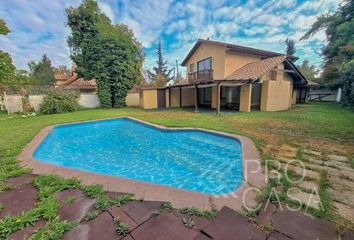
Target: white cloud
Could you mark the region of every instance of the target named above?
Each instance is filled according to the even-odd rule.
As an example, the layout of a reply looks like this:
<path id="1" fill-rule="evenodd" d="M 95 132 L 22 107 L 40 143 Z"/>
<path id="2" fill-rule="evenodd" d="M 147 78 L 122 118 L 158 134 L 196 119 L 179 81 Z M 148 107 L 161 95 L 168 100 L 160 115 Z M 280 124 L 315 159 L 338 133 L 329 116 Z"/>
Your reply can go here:
<path id="1" fill-rule="evenodd" d="M 113 23 L 115 20 L 115 16 L 112 9 L 110 5 L 102 2 L 98 2 L 99 7 L 104 14 L 108 16 L 111 20 Z"/>

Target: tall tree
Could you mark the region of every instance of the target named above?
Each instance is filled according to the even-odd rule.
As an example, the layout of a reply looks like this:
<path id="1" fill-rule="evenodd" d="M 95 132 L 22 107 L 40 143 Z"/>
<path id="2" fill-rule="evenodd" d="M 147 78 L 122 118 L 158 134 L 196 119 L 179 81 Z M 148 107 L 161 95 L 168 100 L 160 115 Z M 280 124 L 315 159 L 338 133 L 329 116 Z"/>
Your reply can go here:
<path id="1" fill-rule="evenodd" d="M 289 38 L 288 37 L 285 41 L 286 45 L 286 53 L 289 58 L 294 62 L 298 60 L 298 57 L 295 56 L 296 48 L 295 49 L 295 44 L 294 40 L 293 40 Z"/>
<path id="2" fill-rule="evenodd" d="M 15 70 L 15 66 L 13 65 L 11 56 L 7 53 L 1 50 L 0 51 L 0 83 L 6 83 L 13 75 Z M 0 35 L 7 35 L 10 31 L 5 22 L 3 19 L 0 19 Z"/>
<path id="3" fill-rule="evenodd" d="M 340 74 L 343 86 L 342 96 L 341 99 L 341 103 L 343 106 L 352 108 L 354 111 L 354 59 L 350 61 L 342 65 L 342 66 L 340 70 Z"/>
<path id="4" fill-rule="evenodd" d="M 92 0 L 85 0 L 76 8 L 71 7 L 66 9 L 69 27 L 71 28 L 71 36 L 67 39 L 71 50 L 71 57 L 77 67 L 77 71 L 79 76 L 87 80 L 95 78 L 98 85 L 98 94 L 102 107 L 115 107 L 124 106 L 127 93 L 135 84 L 139 83 L 141 76 L 141 67 L 144 58 L 141 45 L 135 38 L 133 32 L 126 26 L 121 24 L 117 25 L 113 25 L 110 20 L 99 8 L 96 1 Z"/>
<path id="5" fill-rule="evenodd" d="M 320 30 L 325 30 L 328 42 L 328 43 L 322 50 L 322 54 L 324 58 L 322 77 L 327 86 L 336 86 L 341 85 L 340 69 L 341 65 L 349 61 L 354 58 L 354 0 L 344 0 L 343 4 L 339 7 L 335 13 L 331 14 L 326 14 L 319 16 L 311 28 L 301 39 L 308 39 Z"/>
<path id="6" fill-rule="evenodd" d="M 30 76 L 37 82 L 35 83 L 46 85 L 50 85 L 54 84 L 54 68 L 52 67 L 50 59 L 44 54 L 39 62 L 31 61 L 28 64 L 30 71 Z"/>
<path id="7" fill-rule="evenodd" d="M 310 64 L 308 60 L 306 59 L 301 63 L 302 64 L 297 66 L 298 68 L 301 72 L 306 78 L 308 80 L 317 82 L 316 77 L 317 71 L 315 66 Z"/>
<path id="8" fill-rule="evenodd" d="M 169 82 L 175 78 L 172 74 L 172 73 L 174 69 L 169 69 L 167 65 L 167 60 L 164 59 L 162 53 L 161 41 L 159 37 L 157 52 L 157 66 L 153 68 L 153 71 L 148 71 L 149 77 L 153 82 L 155 86 L 164 86 Z"/>

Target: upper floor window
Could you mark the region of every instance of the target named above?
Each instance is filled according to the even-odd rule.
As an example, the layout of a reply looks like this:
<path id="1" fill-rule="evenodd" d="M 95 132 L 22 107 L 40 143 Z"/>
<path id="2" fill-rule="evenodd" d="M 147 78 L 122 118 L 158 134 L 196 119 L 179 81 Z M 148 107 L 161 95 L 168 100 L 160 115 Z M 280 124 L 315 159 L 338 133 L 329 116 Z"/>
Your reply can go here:
<path id="1" fill-rule="evenodd" d="M 194 63 L 192 63 L 191 65 L 190 63 L 189 71 L 190 73 L 194 73 L 195 71 L 194 67 Z"/>
<path id="2" fill-rule="evenodd" d="M 212 59 L 211 57 L 206 59 L 205 59 L 198 62 L 198 71 L 200 71 L 212 69 Z"/>

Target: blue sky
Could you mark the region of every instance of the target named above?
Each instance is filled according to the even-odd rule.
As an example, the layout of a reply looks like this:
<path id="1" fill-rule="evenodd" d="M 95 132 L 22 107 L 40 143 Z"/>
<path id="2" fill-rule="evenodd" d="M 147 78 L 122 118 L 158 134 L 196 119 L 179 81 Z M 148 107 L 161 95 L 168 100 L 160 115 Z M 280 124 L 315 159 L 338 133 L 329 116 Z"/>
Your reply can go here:
<path id="1" fill-rule="evenodd" d="M 150 68 L 155 64 L 157 40 L 161 36 L 164 57 L 168 60 L 169 64 L 174 65 L 176 60 L 180 63 L 198 38 L 209 38 L 213 40 L 223 41 L 241 45 L 279 52 L 285 52 L 284 40 L 288 37 L 295 39 L 297 51 L 296 55 L 300 57 L 297 64 L 306 58 L 312 63 L 317 65 L 321 64 L 320 49 L 326 41 L 325 32 L 320 32 L 311 39 L 304 41 L 298 40 L 309 28 L 319 14 L 334 12 L 341 0 L 314 0 L 310 1 L 298 0 L 252 0 L 248 1 L 240 0 L 204 0 L 175 1 L 165 0 L 99 0 L 99 5 L 102 11 L 108 15 L 114 23 L 124 23 L 133 29 L 138 40 L 142 42 L 146 56 L 145 67 Z M 38 60 L 45 52 L 55 66 L 62 65 L 71 65 L 66 39 L 70 32 L 66 25 L 65 8 L 69 6 L 78 6 L 81 0 L 0 0 L 0 18 L 4 18 L 12 32 L 6 37 L 0 36 L 0 48 L 10 53 L 16 66 L 27 70 L 27 63 L 31 60 Z"/>

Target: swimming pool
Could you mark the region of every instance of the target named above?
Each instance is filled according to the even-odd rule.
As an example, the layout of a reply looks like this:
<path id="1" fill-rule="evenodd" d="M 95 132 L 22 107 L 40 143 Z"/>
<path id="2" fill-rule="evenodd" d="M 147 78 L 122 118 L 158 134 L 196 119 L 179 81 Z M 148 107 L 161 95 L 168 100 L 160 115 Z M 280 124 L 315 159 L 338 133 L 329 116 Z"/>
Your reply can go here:
<path id="1" fill-rule="evenodd" d="M 169 130 L 161 129 L 126 118 L 115 119 L 55 126 L 52 130 L 37 148 L 33 155 L 36 160 L 60 166 L 112 176 L 115 176 L 194 191 L 206 194 L 221 194 L 235 191 L 243 182 L 242 154 L 241 145 L 237 139 L 199 130 Z"/>

